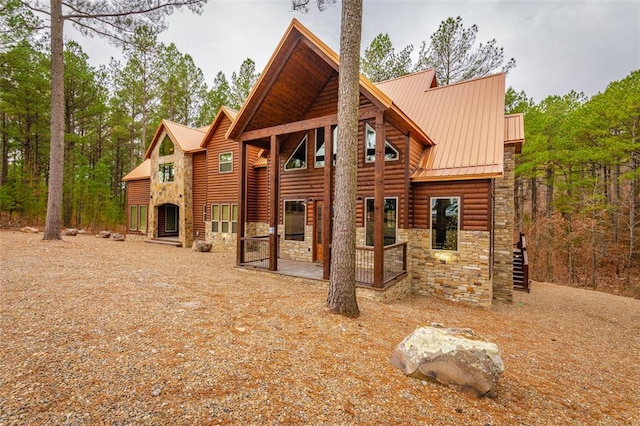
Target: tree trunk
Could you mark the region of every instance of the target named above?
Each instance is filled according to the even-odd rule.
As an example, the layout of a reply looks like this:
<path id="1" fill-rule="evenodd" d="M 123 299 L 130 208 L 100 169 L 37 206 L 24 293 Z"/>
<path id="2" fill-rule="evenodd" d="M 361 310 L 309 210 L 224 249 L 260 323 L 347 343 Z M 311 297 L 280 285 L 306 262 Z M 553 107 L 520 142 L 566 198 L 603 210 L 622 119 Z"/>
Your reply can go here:
<path id="1" fill-rule="evenodd" d="M 51 134 L 48 191 L 47 210 L 44 234 L 44 240 L 60 240 L 61 211 L 62 207 L 64 160 L 64 80 L 62 0 L 50 0 L 51 12 Z"/>
<path id="2" fill-rule="evenodd" d="M 8 176 L 8 159 L 9 147 L 8 126 L 6 112 L 2 112 L 2 121 L 1 119 L 2 127 L 2 153 L 0 177 L 0 187 L 6 183 Z"/>
<path id="3" fill-rule="evenodd" d="M 534 223 L 537 217 L 538 209 L 538 199 L 537 184 L 536 180 L 538 180 L 534 177 L 530 179 L 531 195 L 531 222 Z"/>
<path id="4" fill-rule="evenodd" d="M 329 291 L 326 305 L 330 311 L 350 317 L 357 317 L 359 313 L 356 296 L 355 281 L 356 212 L 359 96 L 359 69 L 362 17 L 362 0 L 343 0 L 342 5 L 340 48 L 339 88 L 338 101 L 338 142 L 335 184 L 334 221 Z"/>

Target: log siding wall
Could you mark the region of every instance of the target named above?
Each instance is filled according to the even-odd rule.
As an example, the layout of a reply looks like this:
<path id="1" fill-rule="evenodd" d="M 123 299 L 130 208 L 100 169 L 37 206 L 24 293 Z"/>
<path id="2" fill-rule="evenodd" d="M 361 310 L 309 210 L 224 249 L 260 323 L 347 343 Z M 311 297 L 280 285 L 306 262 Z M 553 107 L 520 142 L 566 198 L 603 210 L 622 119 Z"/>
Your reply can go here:
<path id="1" fill-rule="evenodd" d="M 205 152 L 202 152 L 193 154 L 193 176 L 192 180 L 193 190 L 193 236 L 194 240 L 202 240 L 205 236 L 205 223 L 203 220 L 203 205 L 207 207 L 207 157 Z"/>
<path id="2" fill-rule="evenodd" d="M 139 180 L 128 181 L 126 185 L 127 189 L 127 197 L 126 220 L 127 232 L 133 233 L 137 231 L 129 230 L 130 216 L 130 206 L 149 205 L 150 189 L 150 179 L 141 179 Z M 148 222 L 149 212 L 147 206 L 147 228 L 148 226 Z"/>

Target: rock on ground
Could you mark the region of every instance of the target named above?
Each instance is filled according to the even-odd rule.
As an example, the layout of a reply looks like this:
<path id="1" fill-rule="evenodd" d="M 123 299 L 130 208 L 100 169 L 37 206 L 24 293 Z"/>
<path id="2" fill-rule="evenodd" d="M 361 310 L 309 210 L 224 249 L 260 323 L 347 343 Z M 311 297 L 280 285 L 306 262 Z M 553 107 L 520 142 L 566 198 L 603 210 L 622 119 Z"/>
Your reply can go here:
<path id="1" fill-rule="evenodd" d="M 485 395 L 493 389 L 504 369 L 497 345 L 483 339 L 470 329 L 452 328 L 445 328 L 440 324 L 424 327 L 419 327 L 398 345 L 391 357 L 391 364 L 403 371 L 406 375 L 421 379 L 428 379 L 466 391 L 471 391 L 480 397 Z"/>
<path id="2" fill-rule="evenodd" d="M 30 226 L 26 226 L 20 229 L 20 231 L 24 233 L 37 233 L 39 232 L 37 228 L 29 227 Z"/>
<path id="3" fill-rule="evenodd" d="M 207 242 L 198 240 L 199 241 L 194 241 L 192 248 L 193 251 L 204 252 L 210 252 L 212 248 L 212 244 Z"/>
<path id="4" fill-rule="evenodd" d="M 64 236 L 75 236 L 77 235 L 79 231 L 77 229 L 73 228 L 69 228 L 62 231 L 61 230 L 61 235 Z"/>
<path id="5" fill-rule="evenodd" d="M 98 238 L 108 238 L 111 236 L 111 232 L 106 230 L 102 230 L 104 231 L 100 231 L 96 236 Z"/>
<path id="6" fill-rule="evenodd" d="M 109 240 L 114 241 L 125 241 L 125 237 L 123 234 L 117 233 L 111 233 L 109 239 Z"/>

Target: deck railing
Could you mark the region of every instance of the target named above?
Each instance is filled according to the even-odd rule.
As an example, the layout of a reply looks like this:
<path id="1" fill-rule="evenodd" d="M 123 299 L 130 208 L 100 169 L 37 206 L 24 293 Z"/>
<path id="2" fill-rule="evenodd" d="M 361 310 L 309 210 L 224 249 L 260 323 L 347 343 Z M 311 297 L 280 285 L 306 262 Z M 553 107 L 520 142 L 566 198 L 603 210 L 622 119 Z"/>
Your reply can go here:
<path id="1" fill-rule="evenodd" d="M 407 257 L 406 242 L 395 243 L 384 247 L 384 252 L 383 283 L 385 284 L 406 272 Z M 356 282 L 361 284 L 374 285 L 374 247 L 368 247 L 358 246 L 356 249 Z"/>
<path id="2" fill-rule="evenodd" d="M 513 265 L 513 285 L 514 289 L 530 291 L 529 270 L 529 265 L 526 241 L 524 233 L 520 233 L 519 240 L 514 250 Z"/>
<path id="3" fill-rule="evenodd" d="M 243 246 L 244 257 L 241 261 L 241 264 L 245 266 L 250 266 L 258 268 L 269 269 L 269 236 L 264 236 L 241 237 L 241 243 Z"/>

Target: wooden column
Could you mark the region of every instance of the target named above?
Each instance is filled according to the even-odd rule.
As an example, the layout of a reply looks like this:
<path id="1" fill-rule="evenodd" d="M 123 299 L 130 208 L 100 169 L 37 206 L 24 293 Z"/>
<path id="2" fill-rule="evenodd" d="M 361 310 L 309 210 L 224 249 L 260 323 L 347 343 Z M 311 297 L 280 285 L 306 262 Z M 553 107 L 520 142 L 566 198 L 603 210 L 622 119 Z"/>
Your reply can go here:
<path id="1" fill-rule="evenodd" d="M 333 202 L 333 184 L 334 176 L 333 153 L 333 133 L 330 125 L 324 126 L 325 142 L 325 155 L 324 178 L 324 193 L 322 230 L 323 246 L 323 279 L 330 279 L 331 254 L 330 246 L 332 241 Z"/>
<path id="2" fill-rule="evenodd" d="M 405 139 L 405 153 L 403 159 L 405 167 L 405 183 L 404 198 L 405 198 L 403 207 L 404 211 L 402 224 L 402 228 L 407 229 L 411 228 L 410 207 L 411 190 L 410 169 L 410 136 L 406 134 Z M 400 208 L 399 204 L 397 208 Z"/>
<path id="3" fill-rule="evenodd" d="M 270 182 L 270 202 L 269 235 L 269 270 L 273 271 L 277 271 L 278 247 L 278 233 L 279 211 L 279 144 L 276 135 L 271 135 L 270 142 L 270 174 L 269 178 Z"/>
<path id="4" fill-rule="evenodd" d="M 247 176 L 247 143 L 241 140 L 239 148 L 239 184 L 238 211 L 237 248 L 236 264 L 239 266 L 244 262 L 244 245 L 242 239 L 245 235 L 245 226 L 247 215 L 247 185 L 248 181 Z"/>
<path id="5" fill-rule="evenodd" d="M 374 275 L 373 286 L 380 288 L 384 286 L 384 181 L 385 155 L 385 133 L 383 112 L 379 111 L 376 115 L 375 120 L 376 143 L 375 146 L 375 166 L 374 189 Z"/>

